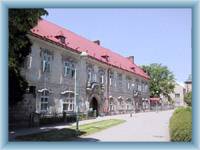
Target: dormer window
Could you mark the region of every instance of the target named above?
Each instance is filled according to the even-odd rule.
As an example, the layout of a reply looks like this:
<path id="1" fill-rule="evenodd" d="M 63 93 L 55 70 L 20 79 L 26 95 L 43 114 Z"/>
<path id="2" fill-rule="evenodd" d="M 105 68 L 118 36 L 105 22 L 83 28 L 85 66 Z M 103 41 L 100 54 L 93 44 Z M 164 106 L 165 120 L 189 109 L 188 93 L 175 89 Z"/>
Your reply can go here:
<path id="1" fill-rule="evenodd" d="M 131 67 L 132 70 L 135 71 L 135 67 Z"/>
<path id="2" fill-rule="evenodd" d="M 61 43 L 65 44 L 65 41 L 66 37 L 62 35 L 58 35 L 54 37 L 58 39 L 59 39 Z"/>
<path id="3" fill-rule="evenodd" d="M 109 59 L 109 56 L 106 54 L 105 54 L 100 57 L 104 58 L 108 63 Z"/>

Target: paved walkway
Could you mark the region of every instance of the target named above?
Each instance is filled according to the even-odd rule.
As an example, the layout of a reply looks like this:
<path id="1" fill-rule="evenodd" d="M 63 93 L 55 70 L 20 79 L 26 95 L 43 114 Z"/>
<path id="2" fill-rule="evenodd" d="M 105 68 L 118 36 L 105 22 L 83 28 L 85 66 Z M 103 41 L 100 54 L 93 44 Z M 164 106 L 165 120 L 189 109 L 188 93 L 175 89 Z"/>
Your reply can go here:
<path id="1" fill-rule="evenodd" d="M 86 136 L 82 136 L 82 138 L 92 139 L 96 139 L 99 141 L 110 141 L 114 142 L 114 141 L 118 142 L 123 141 L 130 141 L 128 142 L 135 141 L 133 142 L 141 141 L 146 142 L 146 141 L 150 142 L 150 141 L 154 142 L 159 141 L 166 141 L 166 142 L 170 141 L 169 136 L 169 130 L 168 128 L 169 120 L 173 112 L 172 110 L 168 111 L 164 111 L 156 113 L 156 112 L 141 113 L 135 114 L 131 117 L 128 115 L 113 116 L 112 118 L 118 118 L 125 119 L 127 122 L 124 123 L 102 131 L 91 135 Z"/>
<path id="2" fill-rule="evenodd" d="M 115 118 L 118 119 L 122 119 L 126 120 L 126 122 L 122 124 L 112 127 L 91 135 L 85 136 L 81 136 L 81 140 L 87 141 L 87 139 L 96 139 L 99 141 L 169 141 L 168 125 L 170 116 L 172 115 L 173 110 L 167 110 L 169 111 L 152 112 L 148 112 L 133 114 L 133 118 L 132 116 L 131 118 L 129 114 L 111 116 L 99 117 L 95 119 L 80 121 L 79 124 L 84 124 L 102 120 L 111 119 Z M 48 131 L 54 129 L 60 129 L 70 127 L 71 125 L 75 125 L 75 123 L 71 124 L 62 124 L 54 126 L 48 126 L 37 128 L 31 128 L 12 131 L 9 134 L 9 140 L 13 140 L 16 136 L 29 134 L 43 132 Z"/>

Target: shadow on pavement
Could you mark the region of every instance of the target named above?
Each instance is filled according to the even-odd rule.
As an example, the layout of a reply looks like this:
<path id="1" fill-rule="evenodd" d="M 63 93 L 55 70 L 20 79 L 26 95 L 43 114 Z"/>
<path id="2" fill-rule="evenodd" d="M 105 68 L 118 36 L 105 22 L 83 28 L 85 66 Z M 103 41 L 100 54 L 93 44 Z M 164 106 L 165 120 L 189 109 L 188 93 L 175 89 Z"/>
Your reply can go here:
<path id="1" fill-rule="evenodd" d="M 99 141 L 98 139 L 88 138 L 80 137 L 85 134 L 87 133 L 80 130 L 77 136 L 77 131 L 74 129 L 69 128 L 65 128 L 63 129 L 54 129 L 49 131 L 37 133 L 25 135 L 16 136 L 15 138 L 8 140 L 13 142 L 22 141 L 54 141 L 90 141 L 94 142 Z"/>

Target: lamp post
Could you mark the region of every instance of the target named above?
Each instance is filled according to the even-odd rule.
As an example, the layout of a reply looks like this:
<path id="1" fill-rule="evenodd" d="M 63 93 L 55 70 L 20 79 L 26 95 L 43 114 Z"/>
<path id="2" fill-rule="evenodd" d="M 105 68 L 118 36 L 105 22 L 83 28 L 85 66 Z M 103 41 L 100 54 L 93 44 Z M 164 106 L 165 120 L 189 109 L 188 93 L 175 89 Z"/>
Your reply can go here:
<path id="1" fill-rule="evenodd" d="M 158 108 L 157 104 L 158 106 L 158 101 L 156 101 L 156 112 L 158 112 L 158 109 L 157 106 Z M 158 91 L 155 92 L 158 94 Z"/>
<path id="2" fill-rule="evenodd" d="M 76 83 L 77 85 L 76 80 L 77 71 L 75 68 L 75 80 L 74 93 L 74 100 L 75 106 L 76 120 L 76 131 L 78 136 L 79 132 L 79 123 L 78 110 L 77 98 L 76 85 L 77 87 Z"/>
<path id="3" fill-rule="evenodd" d="M 74 103 L 75 107 L 76 119 L 76 130 L 78 136 L 79 134 L 79 103 L 77 101 L 77 94 L 78 96 L 77 92 L 77 88 L 76 90 L 77 86 L 77 80 L 76 82 L 77 78 L 77 70 L 75 67 L 75 74 L 74 75 L 75 79 L 74 83 L 75 81 L 74 88 Z M 83 57 L 87 57 L 89 55 L 85 52 L 81 52 L 80 57 L 80 59 L 81 57 L 80 62 L 82 62 L 82 59 Z M 82 67 L 82 63 L 81 63 L 80 67 Z"/>

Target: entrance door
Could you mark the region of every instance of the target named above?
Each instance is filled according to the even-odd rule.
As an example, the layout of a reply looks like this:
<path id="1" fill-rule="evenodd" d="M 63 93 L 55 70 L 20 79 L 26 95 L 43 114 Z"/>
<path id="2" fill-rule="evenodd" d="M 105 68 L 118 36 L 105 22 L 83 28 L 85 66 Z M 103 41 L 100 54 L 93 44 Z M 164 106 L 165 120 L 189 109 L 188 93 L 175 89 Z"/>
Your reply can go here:
<path id="1" fill-rule="evenodd" d="M 90 109 L 91 107 L 93 111 L 96 111 L 96 116 L 98 116 L 98 112 L 99 114 L 98 109 L 98 103 L 96 99 L 96 98 L 93 97 L 90 103 Z"/>

